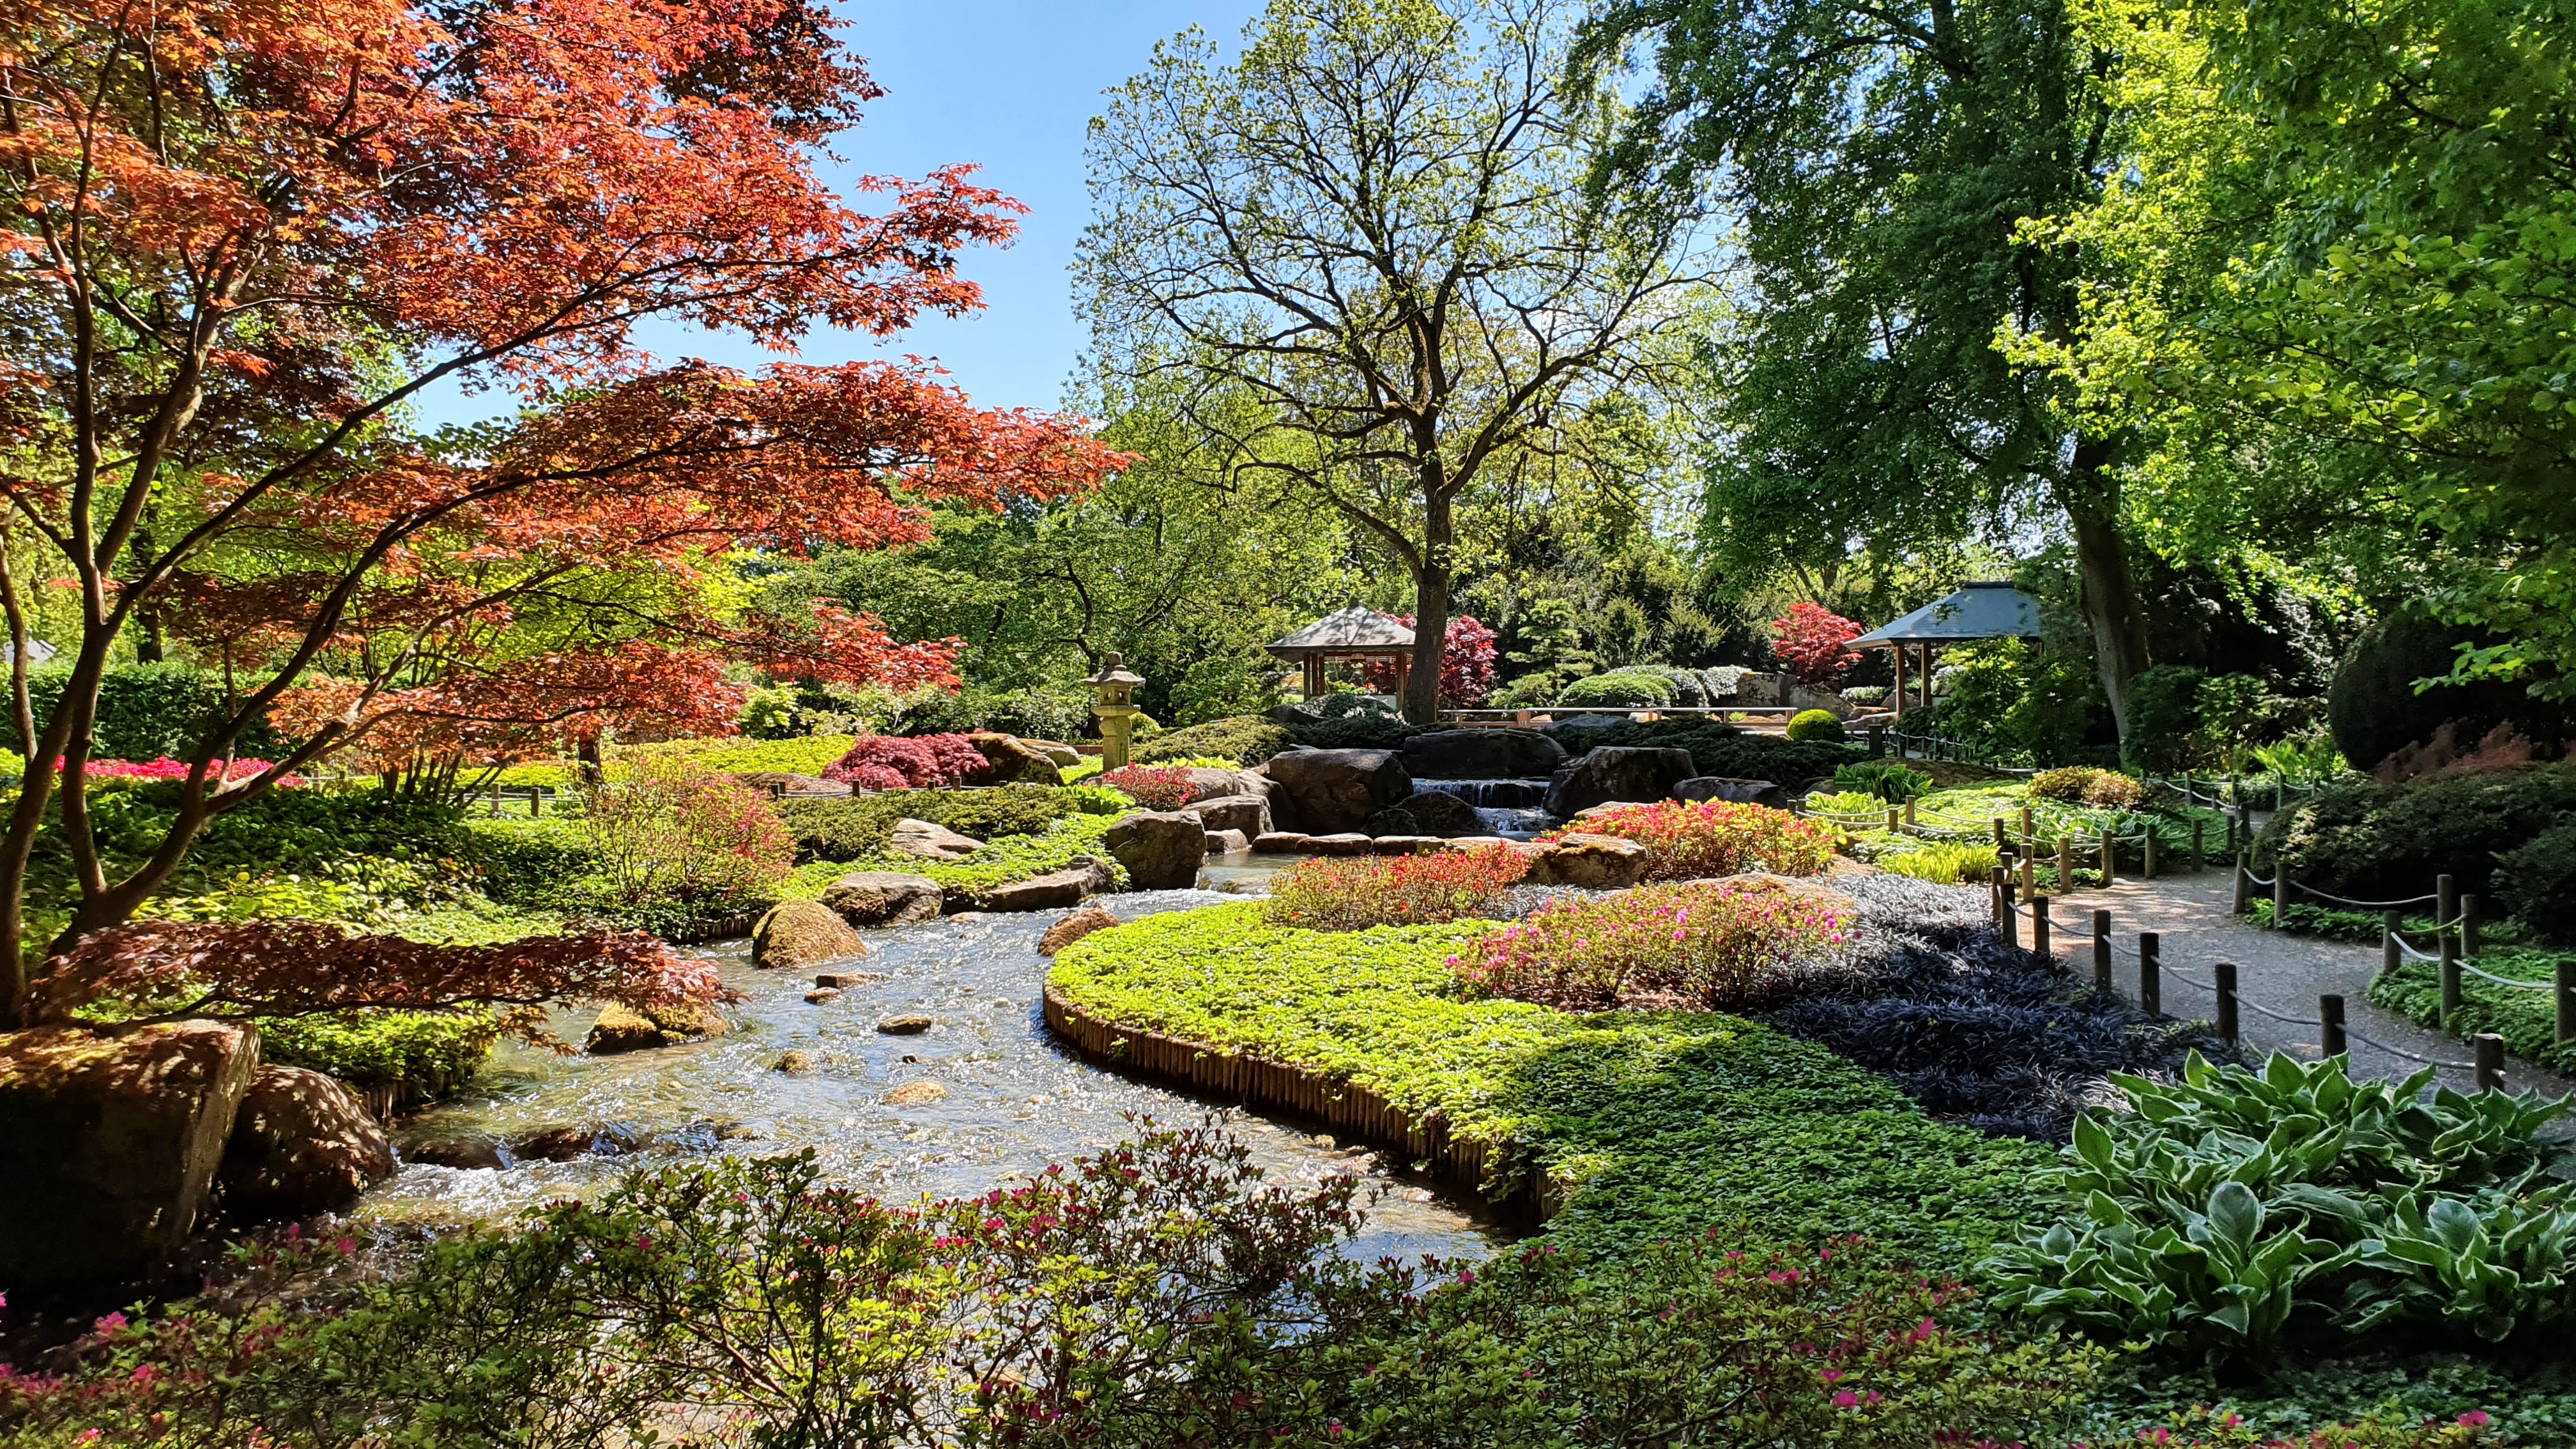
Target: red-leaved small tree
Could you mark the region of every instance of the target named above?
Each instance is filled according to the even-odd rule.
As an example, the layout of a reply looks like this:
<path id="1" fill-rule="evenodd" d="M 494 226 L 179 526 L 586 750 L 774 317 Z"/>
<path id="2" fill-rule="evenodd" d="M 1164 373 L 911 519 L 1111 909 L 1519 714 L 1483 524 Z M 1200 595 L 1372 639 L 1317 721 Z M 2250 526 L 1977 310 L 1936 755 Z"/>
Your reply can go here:
<path id="1" fill-rule="evenodd" d="M 1439 701 L 1444 708 L 1472 708 L 1482 705 L 1495 686 L 1497 675 L 1497 635 L 1471 615 L 1461 615 L 1451 620 L 1445 634 Z M 1367 667 L 1366 680 L 1372 691 L 1394 693 L 1398 673 L 1392 664 L 1372 663 Z M 1408 628 L 1414 625 L 1414 615 L 1391 615 Z"/>
<path id="2" fill-rule="evenodd" d="M 872 736 L 860 738 L 842 758 L 824 770 L 823 777 L 872 789 L 943 787 L 977 782 L 991 775 L 990 761 L 962 734 L 948 733 L 914 737 Z"/>
<path id="3" fill-rule="evenodd" d="M 1814 689 L 1830 689 L 1843 673 L 1860 662 L 1860 654 L 1847 648 L 1849 641 L 1864 632 L 1859 624 L 1810 602 L 1793 604 L 1786 615 L 1772 622 L 1776 632 L 1772 648 L 1799 681 Z"/>

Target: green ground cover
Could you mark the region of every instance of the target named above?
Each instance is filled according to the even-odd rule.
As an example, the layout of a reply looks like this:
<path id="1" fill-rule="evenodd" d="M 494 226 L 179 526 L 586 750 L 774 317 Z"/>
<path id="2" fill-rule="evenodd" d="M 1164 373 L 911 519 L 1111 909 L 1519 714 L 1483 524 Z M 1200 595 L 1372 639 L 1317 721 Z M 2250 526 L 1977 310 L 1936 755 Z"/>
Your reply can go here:
<path id="1" fill-rule="evenodd" d="M 1506 1164 L 1539 1170 L 1572 1188 L 1550 1235 L 1613 1255 L 1642 1242 L 1738 1218 L 1769 1239 L 1796 1241 L 1864 1231 L 1924 1263 L 1966 1268 L 1986 1247 L 2035 1220 L 2023 1181 L 2049 1151 L 1933 1122 L 1890 1083 L 1823 1050 L 1731 1015 L 1671 1012 L 1572 1014 L 1516 1001 L 1474 999 L 1458 986 L 1446 962 L 1489 927 L 1479 922 L 1330 934 L 1269 925 L 1257 903 L 1151 917 L 1085 938 L 1060 955 L 1049 980 L 1079 1007 L 1112 1021 L 1320 1069 L 1375 1091 L 1412 1111 L 1440 1110 L 1453 1136 L 1497 1145 Z"/>
<path id="2" fill-rule="evenodd" d="M 1101 841 L 1118 815 L 1078 813 L 1058 818 L 1041 833 L 999 836 L 966 858 L 955 862 L 935 862 L 891 854 L 864 855 L 847 860 L 816 860 L 800 866 L 777 890 L 781 898 L 817 899 L 834 881 L 855 871 L 893 871 L 926 877 L 953 889 L 976 892 L 1068 868 L 1086 856 L 1101 861 L 1124 881 L 1124 875 Z"/>
<path id="3" fill-rule="evenodd" d="M 2198 806 L 2147 805 L 2136 809 L 2116 809 L 2033 796 L 2027 782 L 2001 782 L 1936 789 L 1915 799 L 1916 824 L 1991 840 L 1992 821 L 2004 819 L 2008 839 L 2020 839 L 2022 809 L 2030 808 L 2039 849 L 2038 872 L 2044 888 L 2060 888 L 2054 873 L 2055 845 L 2060 835 L 2072 839 L 2075 885 L 2100 884 L 2099 870 L 2086 862 L 2097 859 L 2099 837 L 2106 826 L 2122 838 L 2153 830 L 2158 843 L 2160 870 L 2188 869 L 2195 823 L 2208 861 L 2222 855 L 2228 822 L 2222 812 Z M 1849 836 L 1848 853 L 1865 862 L 1883 864 L 1940 845 L 1939 841 L 1903 831 L 1891 833 L 1880 824 L 1890 804 L 1855 789 L 1813 793 L 1803 802 L 1808 811 L 1833 815 Z M 2124 843 L 2116 848 L 2120 869 L 2133 870 L 2143 866 L 2142 846 Z"/>
<path id="4" fill-rule="evenodd" d="M 2556 1042 L 2553 991 L 2503 985 L 2463 972 L 2461 1008 L 2446 1030 L 2463 1041 L 2482 1033 L 2500 1034 L 2510 1055 L 2562 1074 L 2576 1074 L 2576 1044 Z M 2394 971 L 2380 974 L 2368 993 L 2373 1004 L 2400 1014 L 2428 1028 L 2442 1030 L 2438 965 L 2408 958 Z M 2542 984 L 2553 982 L 2556 965 L 2567 954 L 2525 947 L 2481 950 L 2473 961 L 2479 969 L 2514 980 Z"/>

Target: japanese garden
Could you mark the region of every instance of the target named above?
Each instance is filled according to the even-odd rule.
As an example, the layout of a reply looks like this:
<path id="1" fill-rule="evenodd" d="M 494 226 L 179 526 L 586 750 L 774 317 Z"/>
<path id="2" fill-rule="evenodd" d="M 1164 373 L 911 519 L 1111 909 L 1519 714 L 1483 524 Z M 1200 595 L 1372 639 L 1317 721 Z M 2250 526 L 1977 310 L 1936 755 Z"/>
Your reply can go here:
<path id="1" fill-rule="evenodd" d="M 918 19 L 814 0 L 173 0 L 0 8 L 0 613 L 10 667 L 0 806 L 0 1443 L 297 1449 L 957 1446 L 2455 1449 L 2576 1445 L 2576 25 L 2543 1 L 1248 0 L 1183 30 L 1149 6 L 945 15 L 957 51 L 1032 56 L 971 83 L 917 62 Z"/>

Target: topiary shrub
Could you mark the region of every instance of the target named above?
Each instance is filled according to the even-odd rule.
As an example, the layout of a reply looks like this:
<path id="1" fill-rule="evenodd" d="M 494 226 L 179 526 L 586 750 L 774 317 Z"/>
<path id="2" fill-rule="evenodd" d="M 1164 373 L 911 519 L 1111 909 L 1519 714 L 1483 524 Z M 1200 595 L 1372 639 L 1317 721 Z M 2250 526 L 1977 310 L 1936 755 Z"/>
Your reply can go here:
<path id="1" fill-rule="evenodd" d="M 2534 700 L 2522 683 L 2499 681 L 2416 689 L 2416 681 L 2450 674 L 2461 646 L 2495 642 L 2479 631 L 2438 622 L 2409 607 L 2387 617 L 2357 638 L 2331 681 L 2327 704 L 2329 726 L 2337 747 L 2355 769 L 2369 771 L 2406 746 L 2429 743 L 2445 723 L 2462 742 L 2478 740 L 2499 725 L 2508 725 L 2545 746 L 2562 745 L 2573 733 L 2569 706 Z"/>
<path id="2" fill-rule="evenodd" d="M 1675 692 L 1671 681 L 1660 674 L 1614 671 L 1572 681 L 1559 694 L 1559 702 L 1570 706 L 1612 708 L 1651 708 L 1672 704 Z"/>
<path id="3" fill-rule="evenodd" d="M 2513 916 L 2555 946 L 2576 947 L 2576 820 L 2569 820 L 2540 833 L 2524 845 L 2500 855 L 2493 884 L 2496 895 Z"/>
<path id="4" fill-rule="evenodd" d="M 1203 757 L 1224 758 L 1244 766 L 1257 765 L 1293 743 L 1289 729 L 1258 716 L 1233 716 L 1163 733 L 1133 749 L 1130 757 L 1138 764 L 1156 764 Z"/>
<path id="5" fill-rule="evenodd" d="M 1811 709 L 1795 715 L 1786 726 L 1786 737 L 1793 742 L 1842 741 L 1846 736 L 1841 719 L 1827 710 Z"/>
<path id="6" fill-rule="evenodd" d="M 2324 786 L 2313 796 L 2277 813 L 2255 843 L 2255 869 L 2265 873 L 2285 864 L 2295 881 L 2344 896 L 2362 899 L 2399 899 L 2433 891 L 2436 875 L 2452 873 L 2461 892 L 2492 895 L 2498 858 L 2534 842 L 2576 810 L 2576 762 L 2437 774 L 2395 785 L 2353 776 Z"/>

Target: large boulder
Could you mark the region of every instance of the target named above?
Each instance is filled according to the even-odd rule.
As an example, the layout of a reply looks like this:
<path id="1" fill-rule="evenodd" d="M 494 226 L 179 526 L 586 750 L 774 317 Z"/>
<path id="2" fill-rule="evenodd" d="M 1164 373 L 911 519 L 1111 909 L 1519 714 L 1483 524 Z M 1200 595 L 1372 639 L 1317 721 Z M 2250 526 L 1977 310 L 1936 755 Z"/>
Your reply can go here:
<path id="1" fill-rule="evenodd" d="M 1769 780 L 1706 776 L 1696 776 L 1678 782 L 1671 790 L 1672 798 L 1688 802 L 1722 800 L 1737 803 L 1753 803 L 1784 810 L 1791 808 L 1789 792 L 1782 785 Z"/>
<path id="2" fill-rule="evenodd" d="M 1566 886 L 1602 890 L 1626 889 L 1637 884 L 1643 877 L 1648 861 L 1647 847 L 1622 837 L 1574 832 L 1540 847 L 1525 878 L 1529 884 Z"/>
<path id="3" fill-rule="evenodd" d="M 251 1081 L 241 1101 L 219 1171 L 223 1205 L 231 1216 L 246 1221 L 297 1219 L 347 1209 L 367 1186 L 391 1174 L 396 1164 L 385 1133 L 354 1094 L 332 1077 L 306 1068 L 264 1066 Z"/>
<path id="4" fill-rule="evenodd" d="M 1205 830 L 1199 817 L 1182 811 L 1148 812 L 1129 814 L 1112 825 L 1103 838 L 1104 846 L 1126 871 L 1132 887 L 1142 890 L 1183 889 L 1195 884 L 1205 853 Z"/>
<path id="5" fill-rule="evenodd" d="M 1566 759 L 1566 750 L 1554 740 L 1537 731 L 1514 729 L 1445 730 L 1409 737 L 1403 745 L 1406 770 L 1416 779 L 1475 779 L 1550 776 Z"/>
<path id="6" fill-rule="evenodd" d="M 607 1055 L 680 1044 L 689 1040 L 726 1034 L 731 1028 L 729 1021 L 708 1006 L 656 1006 L 639 1009 L 613 1003 L 604 1007 L 588 1034 L 584 1048 L 592 1055 Z"/>
<path id="7" fill-rule="evenodd" d="M 991 769 L 988 783 L 999 784 L 1026 782 L 1056 785 L 1063 781 L 1057 760 L 1046 750 L 1007 734 L 978 732 L 969 734 L 968 740 L 984 757 Z"/>
<path id="8" fill-rule="evenodd" d="M 257 1032 L 246 1026 L 187 1020 L 104 1035 L 71 1026 L 38 1028 L 0 1037 L 0 1284 L 31 1289 L 111 1283 L 153 1271 L 186 1239 L 205 1209 L 242 1099 L 260 1064 Z"/>
<path id="9" fill-rule="evenodd" d="M 940 884 L 925 877 L 905 873 L 870 871 L 845 875 L 824 891 L 819 902 L 837 912 L 849 925 L 864 926 L 910 923 L 937 919 L 941 915 L 943 894 Z"/>
<path id="10" fill-rule="evenodd" d="M 1412 833 L 1439 837 L 1469 836 L 1488 833 L 1489 828 L 1473 806 L 1457 795 L 1442 791 L 1433 790 L 1419 792 L 1407 798 L 1397 809 L 1412 818 L 1415 829 L 1405 832 L 1386 832 L 1371 830 L 1371 834 Z"/>
<path id="11" fill-rule="evenodd" d="M 815 797 L 846 796 L 853 793 L 853 788 L 848 782 L 835 782 L 813 776 L 781 771 L 744 771 L 731 773 L 733 779 L 739 783 L 775 797 Z"/>
<path id="12" fill-rule="evenodd" d="M 1271 787 L 1270 780 L 1251 771 L 1189 766 L 1186 771 L 1190 787 L 1190 803 L 1247 795 L 1265 796 Z"/>
<path id="13" fill-rule="evenodd" d="M 1273 757 L 1264 768 L 1276 786 L 1270 798 L 1273 816 L 1280 829 L 1315 834 L 1358 832 L 1375 813 L 1413 794 L 1412 782 L 1398 754 L 1390 750 L 1354 749 L 1318 749 L 1292 752 Z"/>
<path id="14" fill-rule="evenodd" d="M 889 853 L 927 860 L 945 862 L 960 860 L 983 848 L 985 843 L 963 835 L 938 824 L 911 818 L 903 818 L 896 821 L 890 832 L 887 849 Z"/>
<path id="15" fill-rule="evenodd" d="M 1014 912 L 1069 908 L 1078 904 L 1086 897 L 1114 889 L 1115 881 L 1109 867 L 1087 858 L 1070 868 L 982 890 L 971 897 L 975 908 L 987 911 Z M 1200 855 L 1192 854 L 1193 878 Z"/>
<path id="16" fill-rule="evenodd" d="M 1543 807 L 1552 814 L 1568 817 L 1589 806 L 1606 802 L 1641 802 L 1671 799 L 1674 787 L 1696 773 L 1690 752 L 1679 748 L 1601 746 L 1558 768 L 1550 782 Z"/>
<path id="17" fill-rule="evenodd" d="M 867 955 L 871 948 L 837 911 L 817 901 L 791 899 L 771 909 L 754 925 L 751 936 L 751 957 L 754 967 L 802 968 L 827 961 Z"/>
<path id="18" fill-rule="evenodd" d="M 1273 818 L 1268 802 L 1263 796 L 1254 794 L 1234 794 L 1209 799 L 1182 807 L 1183 812 L 1195 817 L 1206 831 L 1238 830 L 1250 838 L 1266 833 L 1272 828 Z"/>
<path id="19" fill-rule="evenodd" d="M 1044 755 L 1052 762 L 1062 768 L 1071 768 L 1081 763 L 1082 755 L 1073 745 L 1057 741 L 1027 738 L 1020 738 L 1019 743 Z"/>

